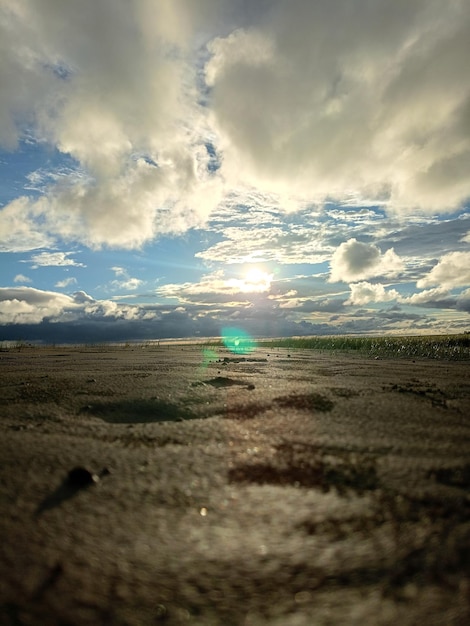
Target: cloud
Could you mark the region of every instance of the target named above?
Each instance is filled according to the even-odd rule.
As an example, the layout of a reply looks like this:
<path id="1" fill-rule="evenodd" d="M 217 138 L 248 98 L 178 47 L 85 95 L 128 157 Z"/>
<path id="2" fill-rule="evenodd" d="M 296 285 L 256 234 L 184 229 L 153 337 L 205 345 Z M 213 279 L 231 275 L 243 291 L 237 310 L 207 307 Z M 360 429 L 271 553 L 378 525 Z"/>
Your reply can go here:
<path id="1" fill-rule="evenodd" d="M 41 248 L 45 248 L 53 246 L 55 240 L 53 236 L 44 229 L 37 226 L 37 222 L 40 212 L 38 205 L 31 204 L 27 198 L 22 197 L 12 201 L 6 206 L 0 209 L 0 252 L 21 252 Z"/>
<path id="2" fill-rule="evenodd" d="M 79 291 L 69 296 L 61 293 L 40 290 L 30 287 L 17 287 L 13 288 L 0 288 L 0 324 L 38 324 L 45 321 L 52 322 L 70 322 L 80 319 L 104 319 L 113 320 L 120 319 L 130 320 L 140 317 L 144 317 L 138 307 L 127 305 L 119 305 L 109 300 L 101 300 L 97 301 L 83 291 Z"/>
<path id="3" fill-rule="evenodd" d="M 222 303 L 234 305 L 241 302 L 246 304 L 251 299 L 257 297 L 260 291 L 265 291 L 269 289 L 271 277 L 268 274 L 267 277 L 261 279 L 262 285 L 257 285 L 249 277 L 247 286 L 242 278 L 227 277 L 224 270 L 218 270 L 209 274 L 202 276 L 200 281 L 196 283 L 168 284 L 156 289 L 156 294 L 161 297 L 166 298 L 176 299 L 184 303 L 207 303 L 218 304 Z M 265 284 L 267 279 L 269 284 Z"/>
<path id="4" fill-rule="evenodd" d="M 0 24 L 2 45 L 0 76 L 2 84 L 0 127 L 0 144 L 13 149 L 28 128 L 35 141 L 46 142 L 73 158 L 84 175 L 64 172 L 54 177 L 38 201 L 24 197 L 2 211 L 0 223 L 12 239 L 8 249 L 18 248 L 27 229 L 29 235 L 35 230 L 31 224 L 40 222 L 44 238 L 30 243 L 36 247 L 57 237 L 82 242 L 93 247 L 109 245 L 127 248 L 138 247 L 163 232 L 180 232 L 202 223 L 220 195 L 220 180 L 207 166 L 211 158 L 205 147 L 207 127 L 195 87 L 197 69 L 189 60 L 196 44 L 194 28 L 202 26 L 201 15 L 208 17 L 217 3 L 204 0 L 153 3 L 143 0 L 94 3 L 86 0 L 78 6 L 70 2 L 58 4 L 45 0 L 23 0 L 19 3 L 7 1 L 2 3 Z M 20 220 L 11 215 L 16 211 Z"/>
<path id="5" fill-rule="evenodd" d="M 117 289 L 130 290 L 132 291 L 135 290 L 145 282 L 140 279 L 134 277 L 130 277 L 126 279 L 121 281 L 116 280 L 111 283 L 112 287 Z"/>
<path id="6" fill-rule="evenodd" d="M 31 283 L 32 281 L 30 278 L 22 274 L 19 274 L 14 277 L 14 282 L 17 283 Z"/>
<path id="7" fill-rule="evenodd" d="M 87 303 L 92 304 L 95 302 L 94 298 L 93 298 L 85 292 L 83 291 L 78 291 L 73 294 L 74 303 L 75 302 L 78 304 L 85 304 Z"/>
<path id="8" fill-rule="evenodd" d="M 326 224 L 319 224 L 320 209 L 312 206 L 303 208 L 294 214 L 286 210 L 282 203 L 282 198 L 273 194 L 264 194 L 249 192 L 240 192 L 225 198 L 213 212 L 208 223 L 209 230 L 219 233 L 224 238 L 195 255 L 209 262 L 215 261 L 227 264 L 240 263 L 253 263 L 271 261 L 286 263 L 321 262 L 327 260 L 332 249 L 328 241 L 329 230 Z"/>
<path id="9" fill-rule="evenodd" d="M 332 256 L 330 264 L 331 270 L 329 281 L 334 282 L 342 281 L 346 282 L 384 275 L 395 275 L 402 269 L 403 264 L 392 248 L 388 249 L 383 255 L 377 246 L 360 242 L 354 238 L 350 238 L 347 242 L 343 242 L 337 249 Z"/>
<path id="10" fill-rule="evenodd" d="M 32 103 L 46 100 L 48 94 L 53 87 L 54 79 L 52 74 L 37 71 L 40 61 L 38 54 L 33 52 L 33 47 L 37 47 L 38 43 L 32 26 L 25 17 L 26 7 L 18 2 L 4 0 L 0 7 L 0 83 L 3 87 L 0 91 L 0 144 L 11 150 L 17 148 L 19 135 L 17 124 L 18 118 L 24 119 L 24 123 L 30 123 L 34 121 L 34 110 Z"/>
<path id="11" fill-rule="evenodd" d="M 28 176 L 36 195 L 18 197 L 0 210 L 0 239 L 4 250 L 19 251 L 50 246 L 58 239 L 81 242 L 91 247 L 138 248 L 162 233 L 180 233 L 205 223 L 212 210 L 232 191 L 242 188 L 280 194 L 284 210 L 333 198 L 351 206 L 372 201 L 399 212 L 418 207 L 432 212 L 457 208 L 470 196 L 470 182 L 468 178 L 470 99 L 465 61 L 470 55 L 470 8 L 463 2 L 452 0 L 444 5 L 438 0 L 357 1 L 335 0 L 328 2 L 265 0 L 250 4 L 242 0 L 110 0 L 55 3 L 50 0 L 2 0 L 0 11 L 0 145 L 14 150 L 26 137 L 38 146 L 54 147 L 74 164 L 48 172 L 43 168 Z M 292 233 L 304 255 L 312 248 L 302 242 L 303 233 Z"/>
<path id="12" fill-rule="evenodd" d="M 125 268 L 119 266 L 115 266 L 110 268 L 115 274 L 117 278 L 109 283 L 112 290 L 128 290 L 133 291 L 137 289 L 144 284 L 144 281 L 135 277 L 130 276 Z"/>
<path id="13" fill-rule="evenodd" d="M 24 190 L 42 193 L 47 193 L 50 186 L 55 184 L 62 185 L 67 180 L 69 184 L 74 182 L 79 183 L 85 181 L 91 182 L 85 171 L 78 168 L 73 168 L 66 165 L 61 165 L 53 169 L 40 168 L 24 175 L 28 182 L 24 185 Z"/>
<path id="14" fill-rule="evenodd" d="M 393 246 L 398 255 L 418 259 L 422 265 L 423 258 L 433 260 L 437 257 L 452 251 L 467 250 L 467 243 L 461 233 L 470 227 L 470 216 L 469 212 L 464 212 L 456 218 L 444 219 L 437 216 L 425 216 L 421 215 L 407 216 L 406 220 L 397 220 L 390 218 L 375 225 L 374 231 L 377 237 L 376 243 L 383 247 Z"/>
<path id="15" fill-rule="evenodd" d="M 73 253 L 69 252 L 42 252 L 37 254 L 32 255 L 29 262 L 33 263 L 32 269 L 37 269 L 38 267 L 53 266 L 60 267 L 64 266 L 83 267 L 87 267 L 82 263 L 78 262 L 68 257 Z"/>
<path id="16" fill-rule="evenodd" d="M 387 290 L 385 288 L 382 284 L 373 284 L 365 281 L 350 285 L 351 294 L 349 298 L 344 304 L 360 305 L 362 306 L 370 302 L 383 302 L 400 299 L 400 294 L 395 289 Z"/>
<path id="17" fill-rule="evenodd" d="M 438 331 L 443 326 L 437 310 L 435 317 L 402 311 L 396 306 L 386 310 L 357 310 L 352 314 L 345 312 L 344 299 L 323 299 L 304 301 L 304 310 L 284 308 L 264 294 L 248 294 L 250 299 L 246 302 L 222 301 L 215 307 L 212 301 L 205 305 L 203 293 L 198 302 L 191 302 L 188 296 L 186 304 L 159 304 L 139 305 L 121 304 L 108 300 L 96 300 L 82 290 L 70 295 L 24 287 L 0 288 L 0 320 L 2 340 L 24 339 L 51 342 L 84 342 L 121 341 L 170 337 L 219 337 L 223 325 L 236 325 L 255 336 L 285 336 L 323 334 L 345 334 L 349 333 Z M 454 304 L 456 310 L 462 311 L 462 317 L 446 323 L 451 331 L 466 328 L 470 299 L 468 289 Z"/>
<path id="18" fill-rule="evenodd" d="M 295 191 L 319 198 L 345 199 L 354 191 L 361 196 L 385 202 L 392 209 L 405 211 L 417 207 L 431 212 L 456 208 L 470 196 L 470 182 L 467 175 L 470 155 L 469 124 L 470 99 L 465 62 L 470 53 L 470 9 L 466 2 L 452 1 L 444 6 L 439 0 L 358 1 L 336 0 L 326 3 L 297 0 L 288 3 L 278 0 L 271 3 L 272 9 L 255 27 L 238 29 L 209 43 L 211 57 L 206 66 L 206 79 L 210 89 L 210 102 L 223 153 L 225 174 L 272 190 Z"/>
<path id="19" fill-rule="evenodd" d="M 406 297 L 401 298 L 402 303 L 432 308 L 455 308 L 457 300 L 455 297 L 450 294 L 448 290 L 441 287 L 430 289 L 419 292 Z"/>
<path id="20" fill-rule="evenodd" d="M 382 210 L 352 207 L 339 207 L 334 205 L 316 206 L 309 203 L 299 203 L 295 211 L 287 210 L 282 196 L 244 189 L 227 196 L 211 214 L 207 229 L 221 235 L 221 240 L 199 252 L 196 256 L 210 262 L 231 263 L 238 263 L 272 261 L 283 264 L 322 263 L 328 260 L 335 249 L 341 242 L 355 234 L 369 240 L 372 233 L 382 236 L 391 230 L 397 230 L 397 222 L 385 217 Z"/>
<path id="21" fill-rule="evenodd" d="M 41 322 L 46 318 L 54 317 L 63 313 L 65 309 L 74 308 L 74 302 L 72 298 L 55 292 L 43 291 L 29 287 L 19 287 L 17 288 L 0 288 L 0 324 L 36 324 Z"/>
<path id="22" fill-rule="evenodd" d="M 280 309 L 288 309 L 297 314 L 313 313 L 317 312 L 324 313 L 334 313 L 341 312 L 346 302 L 344 298 L 325 298 L 309 299 L 295 298 L 295 294 L 286 294 L 286 296 L 283 300 L 278 299 Z"/>
<path id="23" fill-rule="evenodd" d="M 118 266 L 114 266 L 110 268 L 115 274 L 117 276 L 125 276 L 127 275 L 127 271 L 125 268 Z"/>
<path id="24" fill-rule="evenodd" d="M 72 277 L 59 281 L 55 284 L 55 287 L 60 288 L 65 288 L 69 286 L 77 283 L 77 282 L 76 278 Z"/>
<path id="25" fill-rule="evenodd" d="M 417 282 L 417 288 L 423 288 L 437 285 L 444 289 L 449 289 L 466 286 L 470 283 L 470 252 L 451 252 L 443 257 L 432 269 L 428 274 Z"/>
<path id="26" fill-rule="evenodd" d="M 464 311 L 470 314 L 470 289 L 468 289 L 463 292 L 462 292 L 458 298 L 457 303 L 457 310 Z"/>
<path id="27" fill-rule="evenodd" d="M 468 310 L 468 293 L 463 293 L 456 296 L 452 295 L 447 288 L 440 287 L 424 290 L 420 292 L 405 296 L 401 294 L 395 289 L 385 289 L 384 285 L 380 284 L 372 284 L 366 281 L 350 285 L 351 294 L 345 305 L 356 305 L 363 306 L 371 302 L 374 303 L 380 302 L 395 301 L 399 304 L 423 308 L 427 308 L 443 310 L 459 310 L 463 311 Z"/>

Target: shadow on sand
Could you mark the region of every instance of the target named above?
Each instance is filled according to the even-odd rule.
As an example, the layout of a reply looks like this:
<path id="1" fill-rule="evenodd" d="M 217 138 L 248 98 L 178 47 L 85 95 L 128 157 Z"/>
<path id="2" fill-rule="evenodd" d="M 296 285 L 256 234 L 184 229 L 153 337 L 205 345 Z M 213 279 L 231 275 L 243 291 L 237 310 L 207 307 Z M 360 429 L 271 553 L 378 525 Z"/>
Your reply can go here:
<path id="1" fill-rule="evenodd" d="M 44 498 L 35 511 L 35 517 L 39 517 L 43 513 L 48 510 L 60 506 L 63 502 L 72 498 L 81 490 L 87 489 L 97 483 L 103 477 L 109 475 L 109 469 L 103 468 L 99 474 L 94 474 L 82 467 L 74 467 L 68 474 L 62 482 L 54 491 Z"/>
<path id="2" fill-rule="evenodd" d="M 130 423 L 134 424 L 139 423 L 147 423 L 169 421 L 183 421 L 198 418 L 195 414 L 186 407 L 155 398 L 148 399 L 132 399 L 115 402 L 101 403 L 84 406 L 81 411 L 95 416 L 109 423 Z"/>

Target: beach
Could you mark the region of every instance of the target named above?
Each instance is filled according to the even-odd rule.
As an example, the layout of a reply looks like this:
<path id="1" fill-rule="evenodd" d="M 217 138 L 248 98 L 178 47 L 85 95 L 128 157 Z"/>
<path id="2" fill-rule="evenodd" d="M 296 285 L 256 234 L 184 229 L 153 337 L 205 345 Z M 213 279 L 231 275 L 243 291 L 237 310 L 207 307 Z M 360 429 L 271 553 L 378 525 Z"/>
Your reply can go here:
<path id="1" fill-rule="evenodd" d="M 307 626 L 334 624 L 461 625 L 470 620 L 470 371 L 468 362 L 369 357 L 351 353 L 259 348 L 243 355 L 201 344 L 50 347 L 19 346 L 0 352 L 0 623 L 7 625 L 88 625 L 144 626 L 158 624 Z"/>

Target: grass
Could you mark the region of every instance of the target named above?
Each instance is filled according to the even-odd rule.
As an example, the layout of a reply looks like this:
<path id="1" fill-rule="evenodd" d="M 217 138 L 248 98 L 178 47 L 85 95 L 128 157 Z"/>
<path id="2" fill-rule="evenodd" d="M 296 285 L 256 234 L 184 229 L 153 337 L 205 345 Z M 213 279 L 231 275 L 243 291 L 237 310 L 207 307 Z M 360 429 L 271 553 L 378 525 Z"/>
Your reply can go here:
<path id="1" fill-rule="evenodd" d="M 260 341 L 259 345 L 268 348 L 286 348 L 291 350 L 302 349 L 312 349 L 324 351 L 339 351 L 354 352 L 375 357 L 428 358 L 446 360 L 470 360 L 470 334 L 466 333 L 458 335 L 418 336 L 401 337 L 397 336 L 379 337 L 321 336 L 323 337 L 285 338 Z"/>
<path id="2" fill-rule="evenodd" d="M 398 357 L 403 358 L 425 358 L 443 360 L 470 360 L 470 331 L 462 334 L 410 336 L 363 336 L 359 337 L 341 336 L 295 337 L 253 340 L 253 347 L 259 347 L 264 349 L 285 348 L 289 350 L 311 349 L 323 351 L 354 352 L 368 356 L 390 358 Z M 214 338 L 182 339 L 174 342 L 167 340 L 153 340 L 145 342 L 127 342 L 82 344 L 82 346 L 95 349 L 107 349 L 111 347 L 134 348 L 147 348 L 157 350 L 169 350 L 174 347 L 190 346 L 199 345 L 204 351 L 217 350 L 223 346 L 222 339 Z M 18 350 L 42 346 L 35 344 L 30 344 L 19 340 L 15 342 L 0 342 L 0 351 Z"/>

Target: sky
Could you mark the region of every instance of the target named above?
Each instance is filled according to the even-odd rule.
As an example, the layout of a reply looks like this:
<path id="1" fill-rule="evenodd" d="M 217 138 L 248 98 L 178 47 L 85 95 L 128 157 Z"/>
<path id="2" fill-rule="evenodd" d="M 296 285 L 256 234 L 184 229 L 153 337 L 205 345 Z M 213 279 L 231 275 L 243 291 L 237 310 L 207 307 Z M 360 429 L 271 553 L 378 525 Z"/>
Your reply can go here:
<path id="1" fill-rule="evenodd" d="M 459 333 L 469 329 L 470 285 L 470 2 L 461 0 L 137 0 L 0 0 L 0 341 L 89 342 L 220 336 L 228 326 L 254 336 Z"/>

